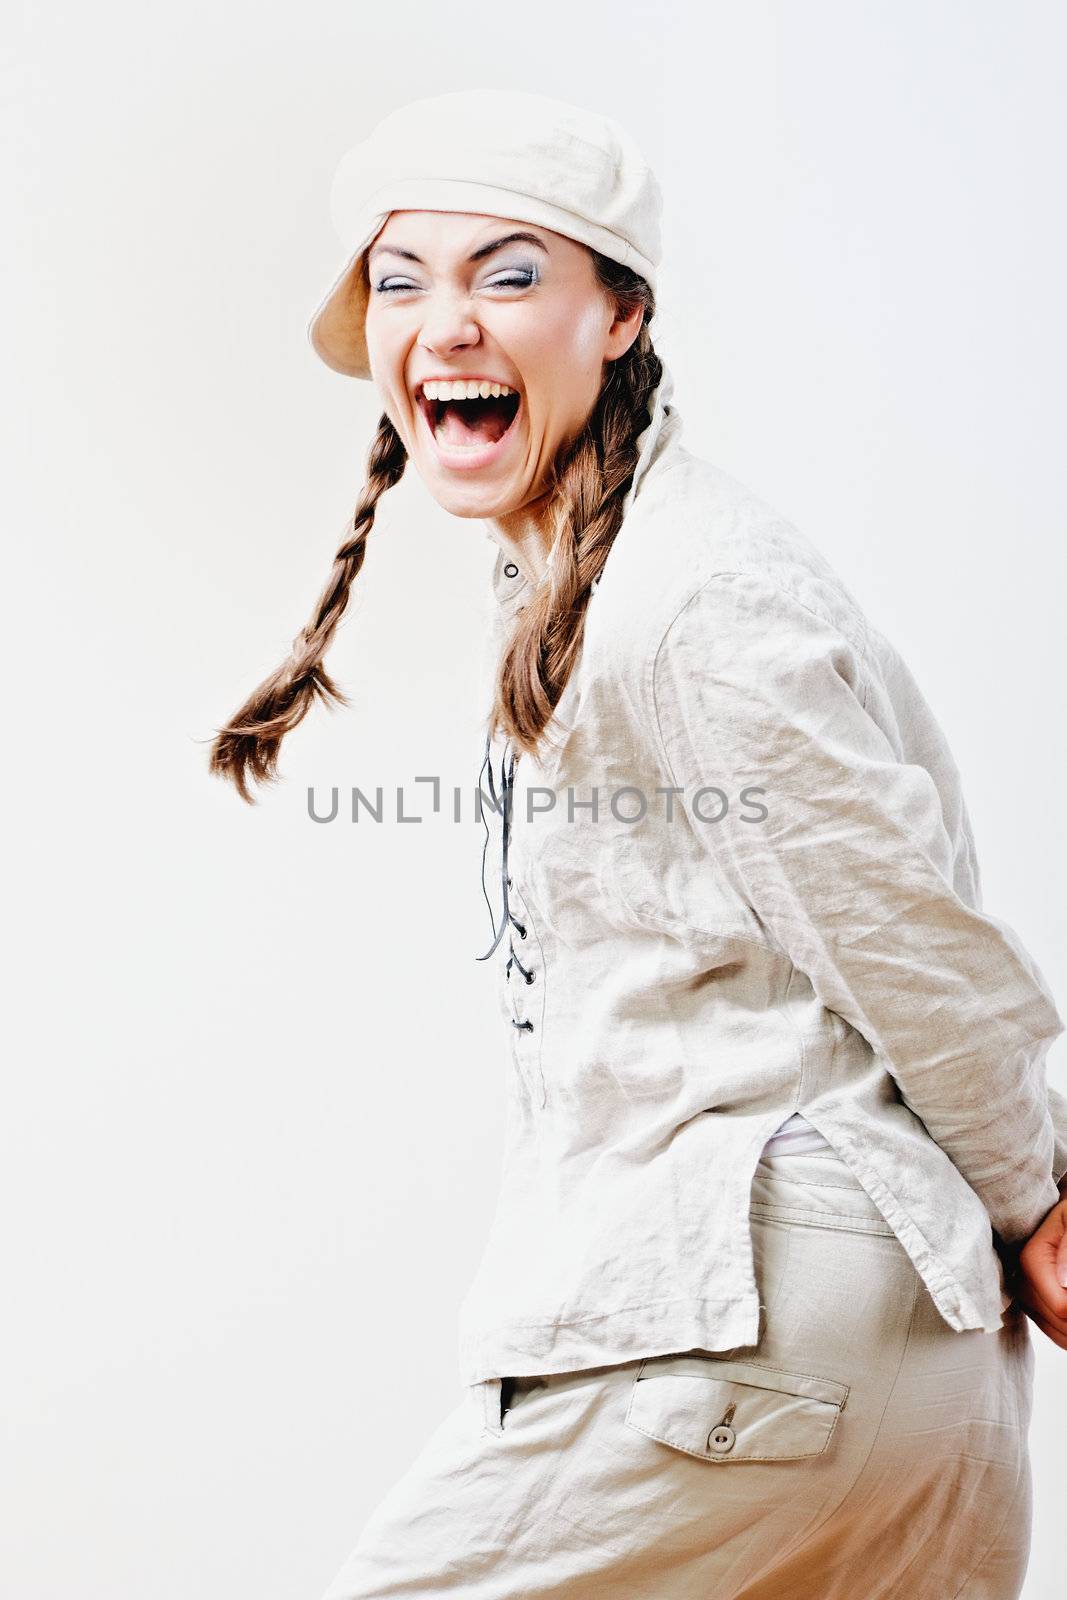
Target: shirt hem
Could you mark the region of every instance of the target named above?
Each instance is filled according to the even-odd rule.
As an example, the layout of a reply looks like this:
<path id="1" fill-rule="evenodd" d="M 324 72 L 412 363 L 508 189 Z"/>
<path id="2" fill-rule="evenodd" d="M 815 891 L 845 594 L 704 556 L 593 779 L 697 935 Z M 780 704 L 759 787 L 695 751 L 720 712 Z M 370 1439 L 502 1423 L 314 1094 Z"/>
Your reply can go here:
<path id="1" fill-rule="evenodd" d="M 755 1346 L 759 1337 L 759 1300 L 752 1296 L 739 1301 L 676 1299 L 632 1305 L 566 1322 L 507 1323 L 471 1338 L 460 1336 L 461 1382 L 468 1386 L 501 1376 L 546 1375 L 700 1349 L 715 1351 Z"/>

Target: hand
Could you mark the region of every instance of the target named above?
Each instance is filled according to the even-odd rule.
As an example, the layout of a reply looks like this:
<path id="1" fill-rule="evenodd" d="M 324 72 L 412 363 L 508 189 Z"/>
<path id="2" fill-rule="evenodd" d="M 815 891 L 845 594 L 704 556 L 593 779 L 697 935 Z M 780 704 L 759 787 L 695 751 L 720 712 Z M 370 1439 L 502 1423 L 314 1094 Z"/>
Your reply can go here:
<path id="1" fill-rule="evenodd" d="M 1067 1349 L 1067 1195 L 1061 1192 L 1062 1198 L 1051 1210 L 1020 1251 L 1011 1287 L 1015 1297 L 1028 1315 L 1051 1340 L 1062 1348 Z"/>

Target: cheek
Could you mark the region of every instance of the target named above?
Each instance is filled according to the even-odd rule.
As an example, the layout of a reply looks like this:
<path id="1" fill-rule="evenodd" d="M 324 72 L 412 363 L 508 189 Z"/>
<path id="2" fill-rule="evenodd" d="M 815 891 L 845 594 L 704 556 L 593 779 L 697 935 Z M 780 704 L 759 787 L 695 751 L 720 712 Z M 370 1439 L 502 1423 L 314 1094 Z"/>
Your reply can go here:
<path id="1" fill-rule="evenodd" d="M 388 342 L 382 340 L 372 325 L 372 319 L 368 317 L 365 332 L 371 377 L 379 403 L 395 428 L 402 433 L 408 432 L 414 427 L 414 418 L 410 416 L 404 384 L 404 365 L 402 348 L 392 348 Z"/>
<path id="2" fill-rule="evenodd" d="M 552 316 L 543 318 L 525 331 L 523 356 L 531 368 L 568 373 L 578 366 L 579 376 L 590 369 L 599 369 L 603 342 L 603 317 L 595 306 L 576 306 L 563 303 Z M 513 345 L 512 354 L 519 355 Z"/>
<path id="3" fill-rule="evenodd" d="M 587 415 L 600 389 L 602 375 L 603 319 L 594 310 L 561 316 L 541 326 L 535 345 L 528 350 L 526 357 L 531 378 L 529 387 L 538 399 L 533 408 L 548 433 L 563 435 Z"/>
<path id="4" fill-rule="evenodd" d="M 600 370 L 604 353 L 605 324 L 603 307 L 598 301 L 586 305 L 570 319 L 572 353 L 579 359 L 587 370 Z"/>
<path id="5" fill-rule="evenodd" d="M 367 347 L 369 362 L 375 381 L 386 388 L 394 387 L 398 372 L 403 372 L 402 359 L 404 343 L 396 323 L 376 316 L 371 306 L 368 310 L 364 323 L 364 335 Z"/>

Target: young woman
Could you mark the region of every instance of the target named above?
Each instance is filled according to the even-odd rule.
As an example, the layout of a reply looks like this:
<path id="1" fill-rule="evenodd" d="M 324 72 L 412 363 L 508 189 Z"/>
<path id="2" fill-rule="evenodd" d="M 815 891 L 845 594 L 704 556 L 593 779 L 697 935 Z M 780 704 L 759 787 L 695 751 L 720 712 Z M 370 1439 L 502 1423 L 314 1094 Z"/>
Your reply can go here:
<path id="1" fill-rule="evenodd" d="M 1041 973 L 1009 926 L 983 911 L 971 827 L 950 749 L 908 668 L 814 546 L 744 486 L 682 446 L 669 375 L 650 338 L 659 251 L 660 189 L 632 142 L 613 121 L 538 96 L 487 91 L 420 101 L 395 113 L 340 164 L 333 205 L 350 257 L 311 323 L 312 345 L 333 368 L 374 382 L 384 404 L 362 497 L 317 610 L 288 659 L 217 736 L 211 765 L 250 800 L 247 779 L 273 780 L 281 741 L 320 697 L 344 700 L 321 663 L 362 563 L 378 500 L 412 462 L 436 501 L 459 518 L 481 518 L 495 543 L 495 680 L 484 754 L 499 842 L 501 915 L 492 940 L 509 1047 L 507 1148 L 499 1210 L 460 1321 L 464 1398 L 377 1507 L 327 1600 L 456 1594 L 467 1600 L 705 1600 L 1007 1599 L 1019 1595 L 1030 1538 L 1032 1355 L 1027 1316 L 1066 1346 L 1067 1103 L 1046 1084 L 1045 1053 L 1064 1027 Z"/>

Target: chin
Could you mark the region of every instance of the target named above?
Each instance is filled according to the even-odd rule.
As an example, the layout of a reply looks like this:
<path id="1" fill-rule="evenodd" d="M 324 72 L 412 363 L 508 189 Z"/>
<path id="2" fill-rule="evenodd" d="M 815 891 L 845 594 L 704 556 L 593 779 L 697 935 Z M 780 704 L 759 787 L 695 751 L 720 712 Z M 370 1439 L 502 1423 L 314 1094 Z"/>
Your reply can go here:
<path id="1" fill-rule="evenodd" d="M 435 502 L 452 515 L 463 518 L 488 518 L 504 516 L 523 502 L 520 497 L 486 483 L 443 483 L 436 475 L 432 480 L 424 476 L 423 480 Z"/>
<path id="2" fill-rule="evenodd" d="M 446 511 L 459 518 L 478 519 L 494 518 L 505 515 L 508 508 L 507 502 L 490 494 L 479 495 L 470 491 L 455 490 L 450 492 L 446 490 L 441 492 L 433 491 L 433 498 Z"/>

